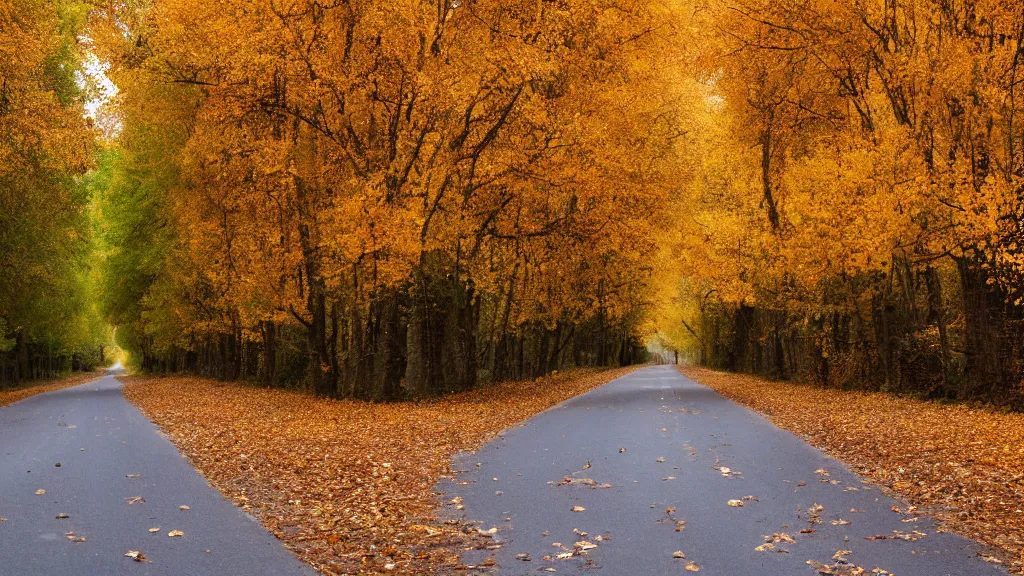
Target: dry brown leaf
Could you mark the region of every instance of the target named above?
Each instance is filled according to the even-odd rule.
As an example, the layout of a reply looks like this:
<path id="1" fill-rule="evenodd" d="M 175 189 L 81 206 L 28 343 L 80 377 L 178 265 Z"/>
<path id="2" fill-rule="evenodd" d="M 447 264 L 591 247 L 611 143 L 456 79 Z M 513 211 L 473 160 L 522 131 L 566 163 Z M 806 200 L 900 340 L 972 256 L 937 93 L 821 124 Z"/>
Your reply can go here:
<path id="1" fill-rule="evenodd" d="M 130 550 L 123 555 L 137 562 L 150 562 L 142 552 L 135 550 Z"/>

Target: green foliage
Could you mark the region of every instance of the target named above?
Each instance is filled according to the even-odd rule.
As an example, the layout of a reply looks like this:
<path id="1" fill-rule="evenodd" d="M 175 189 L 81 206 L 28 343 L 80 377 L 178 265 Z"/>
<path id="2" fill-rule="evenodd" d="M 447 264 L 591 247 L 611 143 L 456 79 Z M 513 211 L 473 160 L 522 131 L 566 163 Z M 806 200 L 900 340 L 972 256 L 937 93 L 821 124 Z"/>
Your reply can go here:
<path id="1" fill-rule="evenodd" d="M 91 368 L 101 361 L 102 347 L 111 342 L 111 332 L 95 304 L 98 291 L 93 212 L 90 208 L 93 174 L 89 173 L 93 134 L 83 116 L 84 94 L 78 82 L 84 56 L 78 36 L 82 29 L 87 6 L 79 1 L 16 4 L 10 11 L 0 10 L 0 27 L 11 39 L 0 48 L 4 86 L 1 96 L 5 104 L 0 115 L 0 211 L 0 325 L 0 382 L 46 376 L 67 368 Z"/>
<path id="2" fill-rule="evenodd" d="M 142 128 L 121 133 L 117 148 L 104 151 L 100 156 L 95 187 L 102 245 L 102 271 L 100 275 L 98 301 L 104 318 L 117 327 L 117 343 L 133 356 L 139 356 L 152 347 L 152 333 L 173 320 L 173 315 L 163 322 L 157 317 L 166 310 L 153 310 L 151 293 L 167 263 L 173 241 L 172 229 L 167 223 L 166 190 L 175 185 L 176 175 L 171 162 L 166 161 L 170 142 L 152 130 Z"/>

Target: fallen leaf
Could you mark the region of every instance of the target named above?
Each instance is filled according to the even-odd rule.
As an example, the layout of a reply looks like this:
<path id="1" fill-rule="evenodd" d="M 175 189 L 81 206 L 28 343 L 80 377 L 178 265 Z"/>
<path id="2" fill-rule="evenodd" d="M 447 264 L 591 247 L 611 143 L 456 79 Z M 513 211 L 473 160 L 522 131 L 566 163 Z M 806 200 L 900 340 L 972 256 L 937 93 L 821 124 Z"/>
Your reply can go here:
<path id="1" fill-rule="evenodd" d="M 44 489 L 39 489 L 35 491 L 35 495 L 44 495 L 46 494 L 46 490 Z"/>
<path id="2" fill-rule="evenodd" d="M 697 572 L 701 570 L 700 566 L 694 563 L 690 562 L 685 567 L 686 571 Z"/>
<path id="3" fill-rule="evenodd" d="M 741 500 L 736 499 L 732 499 L 727 502 L 727 504 L 731 507 L 743 507 L 745 503 Z"/>
<path id="4" fill-rule="evenodd" d="M 586 510 L 586 508 L 582 506 L 576 505 L 571 508 L 572 513 L 573 512 L 582 512 Z"/>
<path id="5" fill-rule="evenodd" d="M 833 567 L 822 563 L 811 560 L 807 560 L 805 563 L 809 565 L 820 574 L 831 575 L 835 573 Z"/>
<path id="6" fill-rule="evenodd" d="M 157 527 L 153 527 L 148 529 L 148 532 L 153 533 L 159 532 L 161 528 Z"/>
<path id="7" fill-rule="evenodd" d="M 130 550 L 123 556 L 128 557 L 137 562 L 150 562 L 142 552 L 135 550 Z"/>
<path id="8" fill-rule="evenodd" d="M 65 519 L 69 518 L 69 515 L 65 513 L 58 513 L 56 516 L 57 519 Z"/>
<path id="9" fill-rule="evenodd" d="M 180 537 L 184 536 L 184 532 L 183 532 L 179 530 L 173 530 L 166 534 L 170 537 Z"/>
<path id="10" fill-rule="evenodd" d="M 180 507 L 179 505 L 179 510 L 186 511 L 190 510 L 190 507 L 186 505 L 181 505 Z"/>

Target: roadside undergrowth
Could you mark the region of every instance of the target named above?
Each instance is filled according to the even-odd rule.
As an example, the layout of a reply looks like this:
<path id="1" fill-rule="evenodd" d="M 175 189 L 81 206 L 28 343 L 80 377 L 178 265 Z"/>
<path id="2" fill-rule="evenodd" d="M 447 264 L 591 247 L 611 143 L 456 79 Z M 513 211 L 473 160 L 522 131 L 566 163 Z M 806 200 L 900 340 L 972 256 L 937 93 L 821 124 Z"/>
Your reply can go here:
<path id="1" fill-rule="evenodd" d="M 681 373 L 729 398 L 766 415 L 776 425 L 804 437 L 807 441 L 847 464 L 871 481 L 887 488 L 938 520 L 943 527 L 1003 551 L 1002 560 L 1015 575 L 1024 573 L 1024 415 L 958 405 L 948 405 L 885 394 L 828 389 L 805 384 L 767 381 L 756 377 L 681 366 Z"/>
<path id="2" fill-rule="evenodd" d="M 433 490 L 439 479 L 449 474 L 452 455 L 477 448 L 503 430 L 565 400 L 606 383 L 637 368 L 573 371 L 531 381 L 506 383 L 427 401 L 383 404 L 314 398 L 302 393 L 185 377 L 127 377 L 123 394 L 161 428 L 215 488 L 258 519 L 304 561 L 328 574 L 421 574 L 460 568 L 459 549 L 474 546 L 473 531 L 457 524 L 439 524 L 433 520 L 438 501 Z"/>
<path id="3" fill-rule="evenodd" d="M 0 408 L 38 394 L 54 391 L 86 383 L 104 376 L 105 370 L 97 370 L 95 371 L 75 373 L 68 376 L 51 380 L 35 381 L 19 387 L 0 389 Z"/>

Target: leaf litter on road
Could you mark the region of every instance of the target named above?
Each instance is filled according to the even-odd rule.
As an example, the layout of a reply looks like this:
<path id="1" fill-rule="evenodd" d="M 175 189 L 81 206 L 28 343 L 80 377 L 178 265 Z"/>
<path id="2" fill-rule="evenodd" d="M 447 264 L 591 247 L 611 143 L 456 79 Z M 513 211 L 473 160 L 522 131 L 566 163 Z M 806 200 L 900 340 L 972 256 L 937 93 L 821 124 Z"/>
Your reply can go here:
<path id="1" fill-rule="evenodd" d="M 432 521 L 436 502 L 433 487 L 442 475 L 455 475 L 449 468 L 453 454 L 477 448 L 501 431 L 545 409 L 637 369 L 633 368 L 575 371 L 523 382 L 511 382 L 421 402 L 379 404 L 349 400 L 316 399 L 300 392 L 255 387 L 190 377 L 127 377 L 124 394 L 161 428 L 209 481 L 237 505 L 252 513 L 296 555 L 328 575 L 383 571 L 384 564 L 395 564 L 388 573 L 419 576 L 441 566 L 450 568 L 460 563 L 451 543 L 479 535 L 465 535 L 457 525 L 437 526 L 442 535 L 430 536 L 411 527 Z"/>
<path id="2" fill-rule="evenodd" d="M 1013 479 L 1024 478 L 1024 414 L 962 405 L 949 405 L 880 393 L 831 389 L 802 384 L 773 381 L 693 367 L 681 367 L 682 373 L 723 395 L 768 416 L 773 423 L 800 436 L 844 462 L 860 474 L 928 511 L 945 528 L 1002 550 L 1007 565 L 1015 574 L 1024 574 L 1024 514 L 1024 493 Z M 829 470 L 818 469 L 819 480 L 831 483 Z"/>

